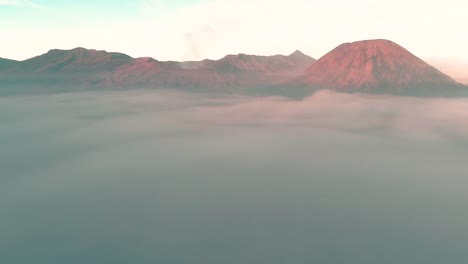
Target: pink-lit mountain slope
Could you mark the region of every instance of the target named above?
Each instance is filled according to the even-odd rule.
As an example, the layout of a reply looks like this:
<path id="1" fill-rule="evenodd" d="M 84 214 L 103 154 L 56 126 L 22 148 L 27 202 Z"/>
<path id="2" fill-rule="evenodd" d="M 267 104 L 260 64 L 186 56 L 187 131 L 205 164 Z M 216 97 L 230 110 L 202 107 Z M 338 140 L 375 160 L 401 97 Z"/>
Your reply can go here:
<path id="1" fill-rule="evenodd" d="M 386 40 L 367 40 L 350 43 L 346 43 L 339 46 L 321 58 L 315 63 L 309 67 L 301 77 L 297 79 L 299 83 L 313 87 L 339 90 L 344 91 L 379 91 L 398 92 L 407 89 L 420 89 L 442 87 L 449 87 L 460 86 L 456 81 L 425 62 L 394 42 Z"/>

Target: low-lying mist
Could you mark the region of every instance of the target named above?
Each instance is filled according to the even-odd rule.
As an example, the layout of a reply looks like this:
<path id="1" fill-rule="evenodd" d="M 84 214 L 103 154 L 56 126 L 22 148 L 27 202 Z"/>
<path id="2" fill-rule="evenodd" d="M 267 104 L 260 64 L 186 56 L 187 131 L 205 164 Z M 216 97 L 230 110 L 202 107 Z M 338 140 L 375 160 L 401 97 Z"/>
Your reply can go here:
<path id="1" fill-rule="evenodd" d="M 0 97 L 0 262 L 5 263 L 237 263 L 298 263 L 365 264 L 468 263 L 468 192 L 468 99 L 449 99 L 396 97 L 381 95 L 342 94 L 323 90 L 303 100 L 292 100 L 279 97 L 209 96 L 167 91 L 134 91 L 94 92 Z"/>

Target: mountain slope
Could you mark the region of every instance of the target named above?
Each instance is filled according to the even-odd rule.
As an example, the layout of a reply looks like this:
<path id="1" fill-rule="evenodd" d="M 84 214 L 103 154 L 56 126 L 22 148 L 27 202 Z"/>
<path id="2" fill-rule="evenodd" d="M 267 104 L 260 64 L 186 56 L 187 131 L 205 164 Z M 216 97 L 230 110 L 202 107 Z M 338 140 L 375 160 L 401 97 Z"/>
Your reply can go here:
<path id="1" fill-rule="evenodd" d="M 254 86 L 271 84 L 293 77 L 302 72 L 314 62 L 314 59 L 299 52 L 295 52 L 289 56 L 280 55 L 270 56 L 260 56 L 240 54 L 238 55 L 229 55 L 219 60 L 209 60 L 186 62 L 162 62 L 149 58 L 144 58 L 136 59 L 115 69 L 112 74 L 106 77 L 100 84 L 106 86 L 130 86 L 134 85 L 141 86 L 161 87 L 210 88 L 234 88 L 232 87 L 245 88 Z"/>
<path id="2" fill-rule="evenodd" d="M 449 87 L 460 86 L 454 80 L 428 64 L 397 44 L 387 40 L 369 40 L 342 44 L 321 58 L 309 68 L 306 71 L 299 79 L 302 84 L 320 88 L 327 88 L 345 91 L 401 91 L 407 89 L 422 88 Z"/>
<path id="3" fill-rule="evenodd" d="M 18 61 L 8 59 L 0 58 L 0 71 L 5 71 L 15 66 L 18 62 Z"/>
<path id="4" fill-rule="evenodd" d="M 90 88 L 94 86 L 105 76 L 110 73 L 118 67 L 133 60 L 130 56 L 119 53 L 110 53 L 105 51 L 89 50 L 82 48 L 78 48 L 71 50 L 60 50 L 54 49 L 42 55 L 23 61 L 17 62 L 11 67 L 0 69 L 0 83 L 2 87 L 12 89 L 18 89 L 23 90 L 34 89 L 53 90 L 82 88 Z"/>
<path id="5" fill-rule="evenodd" d="M 111 71 L 119 66 L 132 61 L 131 57 L 127 55 L 119 53 L 109 53 L 105 51 L 90 50 L 82 48 L 78 48 L 71 50 L 51 50 L 47 53 L 18 63 L 15 72 L 36 73 L 95 73 L 99 71 Z"/>
<path id="6" fill-rule="evenodd" d="M 315 62 L 316 60 L 298 51 L 288 56 L 281 55 L 269 56 L 259 56 L 242 54 L 236 55 L 229 55 L 217 61 L 205 61 L 204 66 L 208 68 L 223 72 L 239 72 L 244 71 L 251 72 L 268 73 L 289 72 L 300 71 L 304 70 Z"/>

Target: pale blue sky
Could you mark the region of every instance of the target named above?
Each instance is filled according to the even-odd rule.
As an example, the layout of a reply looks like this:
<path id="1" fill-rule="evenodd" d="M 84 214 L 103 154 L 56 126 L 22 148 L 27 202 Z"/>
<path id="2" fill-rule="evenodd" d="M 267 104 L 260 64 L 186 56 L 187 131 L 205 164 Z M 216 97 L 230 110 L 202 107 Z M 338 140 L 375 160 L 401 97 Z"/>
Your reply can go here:
<path id="1" fill-rule="evenodd" d="M 165 11 L 173 12 L 184 7 L 205 2 L 206 0 L 160 0 L 156 1 L 152 0 L 98 0 L 82 0 L 78 1 L 70 0 L 0 0 L 0 19 L 15 19 L 17 23 L 33 24 L 51 24 L 56 23 L 58 19 L 66 22 L 71 17 L 75 17 L 79 15 L 79 22 L 85 24 L 95 21 L 99 21 L 105 18 L 113 20 L 118 19 L 134 19 L 139 17 L 146 7 L 151 7 L 164 6 Z M 158 14 L 157 10 L 153 10 L 157 16 L 165 15 L 160 13 Z"/>
<path id="2" fill-rule="evenodd" d="M 124 52 L 134 57 L 149 56 L 164 60 L 186 60 L 208 58 L 219 58 L 228 53 L 246 53 L 266 55 L 281 53 L 286 54 L 298 49 L 318 58 L 340 43 L 364 39 L 383 38 L 390 39 L 400 44 L 422 58 L 458 74 L 463 74 L 468 66 L 468 32 L 466 28 L 468 4 L 465 0 L 411 0 L 330 0 L 326 1 L 302 0 L 123 0 L 79 0 L 0 0 L 0 30 L 2 37 L 0 56 L 15 59 L 25 59 L 48 51 L 53 48 L 70 49 L 78 46 Z"/>

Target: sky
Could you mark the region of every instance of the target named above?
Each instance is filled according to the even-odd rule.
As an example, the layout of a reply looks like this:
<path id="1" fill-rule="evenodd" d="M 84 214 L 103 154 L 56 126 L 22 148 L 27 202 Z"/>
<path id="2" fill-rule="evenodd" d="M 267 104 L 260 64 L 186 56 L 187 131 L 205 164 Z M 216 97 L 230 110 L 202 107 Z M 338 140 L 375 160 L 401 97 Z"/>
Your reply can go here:
<path id="1" fill-rule="evenodd" d="M 0 30 L 2 37 L 0 48 L 0 57 L 22 60 L 44 53 L 51 49 L 69 49 L 80 47 L 122 52 L 135 57 L 153 57 L 160 60 L 195 60 L 207 58 L 218 59 L 227 54 L 245 53 L 263 55 L 288 54 L 298 49 L 316 58 L 320 57 L 341 43 L 367 39 L 383 38 L 393 40 L 423 59 L 462 79 L 468 66 L 468 35 L 466 31 L 468 3 L 463 0 L 428 1 L 418 0 L 409 1 L 403 0 L 330 0 L 326 1 L 304 0 L 144 0 L 83 0 L 79 1 L 65 0 L 0 0 Z"/>

